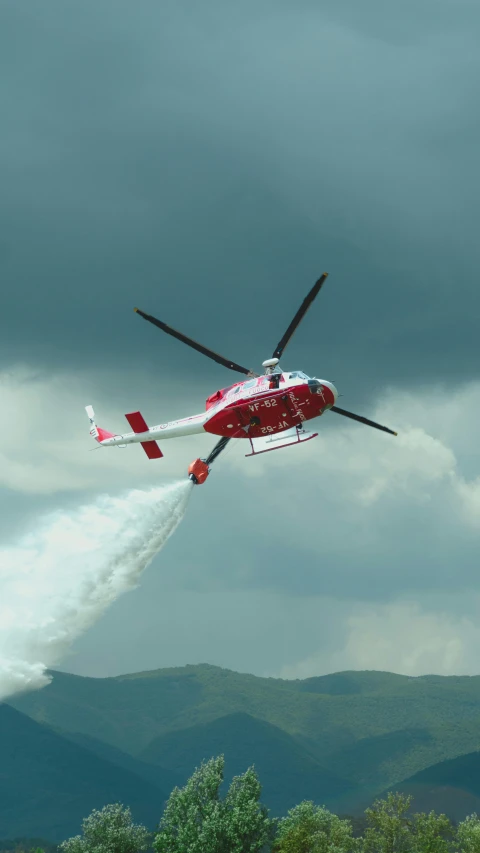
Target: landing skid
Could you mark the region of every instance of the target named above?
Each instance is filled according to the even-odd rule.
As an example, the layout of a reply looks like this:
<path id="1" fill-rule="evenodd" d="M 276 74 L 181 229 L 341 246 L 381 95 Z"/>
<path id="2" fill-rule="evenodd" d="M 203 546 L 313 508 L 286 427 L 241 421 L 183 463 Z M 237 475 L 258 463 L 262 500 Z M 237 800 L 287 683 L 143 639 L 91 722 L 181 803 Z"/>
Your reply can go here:
<path id="1" fill-rule="evenodd" d="M 319 433 L 312 433 L 303 429 L 293 428 L 282 433 L 270 437 L 264 442 L 267 444 L 275 444 L 276 446 L 272 447 L 268 447 L 262 450 L 255 450 L 254 441 L 256 440 L 249 437 L 250 444 L 252 452 L 244 456 L 249 457 L 259 455 L 262 453 L 269 452 L 290 446 L 296 445 L 317 437 Z"/>

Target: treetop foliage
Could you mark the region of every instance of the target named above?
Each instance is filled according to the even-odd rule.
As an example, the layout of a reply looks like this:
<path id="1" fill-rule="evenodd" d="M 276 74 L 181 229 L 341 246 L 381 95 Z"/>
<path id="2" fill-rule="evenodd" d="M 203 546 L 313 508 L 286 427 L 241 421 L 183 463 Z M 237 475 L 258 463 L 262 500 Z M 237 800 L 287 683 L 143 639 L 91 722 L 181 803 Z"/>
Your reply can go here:
<path id="1" fill-rule="evenodd" d="M 133 824 L 130 808 L 124 808 L 121 804 L 110 804 L 99 810 L 94 810 L 83 822 L 82 827 L 83 835 L 75 836 L 59 845 L 59 850 L 63 853 L 139 853 L 148 849 L 150 845 L 151 834 L 144 826 Z"/>
<path id="2" fill-rule="evenodd" d="M 262 850 L 273 835 L 274 822 L 269 819 L 267 809 L 259 803 L 261 787 L 253 767 L 246 771 L 242 776 L 234 777 L 224 800 L 220 800 L 220 789 L 224 776 L 224 757 L 223 755 L 202 764 L 194 773 L 183 789 L 175 788 L 167 804 L 153 845 L 156 853 L 255 853 Z"/>
<path id="3" fill-rule="evenodd" d="M 153 835 L 143 826 L 134 824 L 130 810 L 119 804 L 109 805 L 99 811 L 95 810 L 83 821 L 82 834 L 63 842 L 58 849 L 63 853 L 141 853 L 151 847 L 158 853 L 480 853 L 480 820 L 475 813 L 468 817 L 455 828 L 445 814 L 429 813 L 412 813 L 412 797 L 399 793 L 389 793 L 385 799 L 378 799 L 365 812 L 367 824 L 362 836 L 354 838 L 351 820 L 336 815 L 323 806 L 305 801 L 294 807 L 281 820 L 272 820 L 261 802 L 261 785 L 254 768 L 249 768 L 244 774 L 234 777 L 223 800 L 219 794 L 224 778 L 224 755 L 200 764 L 183 788 L 176 787 L 171 794 L 157 830 Z"/>

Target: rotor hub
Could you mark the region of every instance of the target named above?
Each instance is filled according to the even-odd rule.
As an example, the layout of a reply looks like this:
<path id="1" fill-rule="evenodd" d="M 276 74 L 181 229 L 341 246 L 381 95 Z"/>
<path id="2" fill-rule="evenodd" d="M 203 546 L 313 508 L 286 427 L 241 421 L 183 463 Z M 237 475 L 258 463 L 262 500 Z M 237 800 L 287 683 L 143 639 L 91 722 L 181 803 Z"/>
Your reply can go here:
<path id="1" fill-rule="evenodd" d="M 266 360 L 262 363 L 262 366 L 265 370 L 265 374 L 269 374 L 273 373 L 279 362 L 279 358 L 271 358 Z"/>

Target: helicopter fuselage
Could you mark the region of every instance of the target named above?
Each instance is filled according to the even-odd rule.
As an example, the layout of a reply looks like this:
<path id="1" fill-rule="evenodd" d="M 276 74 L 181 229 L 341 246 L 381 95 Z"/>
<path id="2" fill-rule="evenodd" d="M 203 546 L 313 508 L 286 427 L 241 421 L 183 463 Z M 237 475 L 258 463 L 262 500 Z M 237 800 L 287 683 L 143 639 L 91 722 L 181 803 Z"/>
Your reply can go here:
<path id="1" fill-rule="evenodd" d="M 207 400 L 207 411 L 210 416 L 203 426 L 206 431 L 219 436 L 229 437 L 260 438 L 290 429 L 318 416 L 335 404 L 338 395 L 335 386 L 330 382 L 309 377 L 301 371 L 294 371 L 290 373 L 274 373 L 261 376 L 236 384 L 218 392 Z"/>

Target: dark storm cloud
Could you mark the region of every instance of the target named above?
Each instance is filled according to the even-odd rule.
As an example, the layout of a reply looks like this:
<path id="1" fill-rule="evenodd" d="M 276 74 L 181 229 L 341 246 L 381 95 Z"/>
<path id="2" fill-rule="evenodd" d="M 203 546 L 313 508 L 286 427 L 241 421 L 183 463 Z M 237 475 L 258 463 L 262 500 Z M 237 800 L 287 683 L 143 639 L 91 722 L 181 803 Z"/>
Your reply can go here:
<path id="1" fill-rule="evenodd" d="M 480 13 L 475 3 L 422 0 L 398 5 L 376 2 L 278 3 L 152 3 L 2 3 L 0 32 L 2 132 L 1 148 L 0 257 L 4 287 L 1 352 L 4 364 L 20 358 L 58 366 L 100 362 L 111 367 L 132 361 L 144 369 L 208 372 L 214 384 L 226 384 L 235 378 L 143 323 L 131 310 L 135 304 L 254 369 L 272 350 L 303 296 L 320 272 L 327 268 L 332 276 L 287 354 L 291 363 L 336 380 L 353 405 L 388 381 L 425 381 L 442 375 L 457 380 L 476 374 L 478 295 L 476 290 L 478 203 L 477 152 L 479 125 L 476 115 Z"/>

